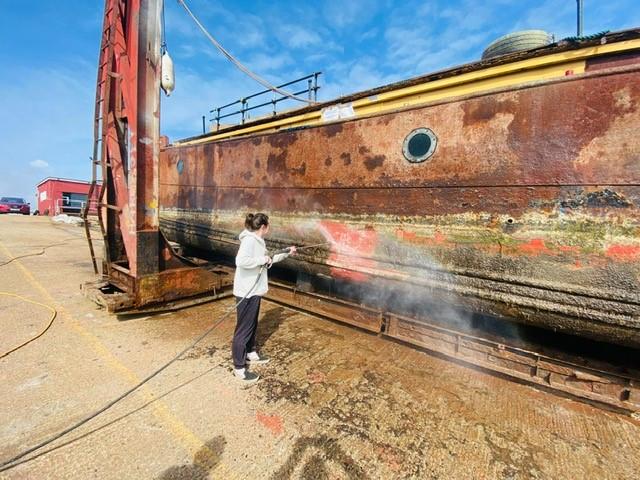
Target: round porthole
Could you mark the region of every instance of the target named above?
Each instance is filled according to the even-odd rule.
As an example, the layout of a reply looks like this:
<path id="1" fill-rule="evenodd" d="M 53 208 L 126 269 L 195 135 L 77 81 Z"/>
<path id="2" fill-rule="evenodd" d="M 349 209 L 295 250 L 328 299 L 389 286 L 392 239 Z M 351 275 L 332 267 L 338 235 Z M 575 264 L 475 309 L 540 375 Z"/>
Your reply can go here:
<path id="1" fill-rule="evenodd" d="M 405 157 L 409 162 L 416 163 L 425 162 L 435 151 L 437 143 L 437 138 L 433 131 L 427 128 L 419 128 L 412 131 L 405 139 L 403 145 L 403 153 Z"/>
<path id="2" fill-rule="evenodd" d="M 184 163 L 182 159 L 179 159 L 176 165 L 176 167 L 179 175 L 180 174 L 181 174 L 184 168 Z"/>

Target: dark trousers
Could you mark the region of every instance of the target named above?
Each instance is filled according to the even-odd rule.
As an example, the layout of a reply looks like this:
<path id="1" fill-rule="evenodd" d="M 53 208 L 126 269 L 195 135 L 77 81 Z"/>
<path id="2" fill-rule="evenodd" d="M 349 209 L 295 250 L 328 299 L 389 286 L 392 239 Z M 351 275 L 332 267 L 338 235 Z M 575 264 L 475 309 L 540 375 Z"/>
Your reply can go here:
<path id="1" fill-rule="evenodd" d="M 246 363 L 246 357 L 247 353 L 255 350 L 255 342 L 258 320 L 261 298 L 260 296 L 253 296 L 244 300 L 236 307 L 237 313 L 237 321 L 232 344 L 232 354 L 234 366 L 237 369 L 244 368 Z M 236 297 L 236 303 L 240 301 L 241 297 Z"/>

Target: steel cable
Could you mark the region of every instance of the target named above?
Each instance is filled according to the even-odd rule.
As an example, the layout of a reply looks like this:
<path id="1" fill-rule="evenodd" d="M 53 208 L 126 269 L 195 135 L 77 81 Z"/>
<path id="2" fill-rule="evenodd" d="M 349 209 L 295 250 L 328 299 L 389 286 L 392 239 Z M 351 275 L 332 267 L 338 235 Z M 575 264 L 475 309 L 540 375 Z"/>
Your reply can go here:
<path id="1" fill-rule="evenodd" d="M 204 34 L 217 49 L 240 70 L 269 90 L 276 92 L 291 99 L 312 105 L 318 103 L 313 101 L 291 94 L 273 85 L 266 80 L 251 71 L 225 49 L 206 29 L 191 11 L 186 4 L 184 0 L 178 0 L 185 10 Z"/>
<path id="2" fill-rule="evenodd" d="M 16 260 L 28 257 L 35 256 L 39 256 L 44 254 L 46 250 L 53 247 L 58 246 L 66 245 L 73 241 L 80 240 L 85 240 L 85 237 L 76 237 L 78 238 L 73 238 L 65 241 L 47 245 L 43 247 L 36 247 L 42 249 L 37 252 L 33 252 L 13 257 L 6 261 L 0 263 L 0 267 L 8 264 Z M 96 239 L 97 241 L 102 240 L 100 239 Z"/>

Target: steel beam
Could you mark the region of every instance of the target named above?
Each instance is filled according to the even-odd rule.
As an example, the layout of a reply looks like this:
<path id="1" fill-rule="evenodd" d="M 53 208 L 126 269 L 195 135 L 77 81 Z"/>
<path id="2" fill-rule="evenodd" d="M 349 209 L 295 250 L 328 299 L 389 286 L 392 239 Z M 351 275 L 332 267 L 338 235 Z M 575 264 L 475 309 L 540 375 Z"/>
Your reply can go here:
<path id="1" fill-rule="evenodd" d="M 177 256 L 159 229 L 159 205 L 160 108 L 161 46 L 161 28 L 162 0 L 107 0 L 105 4 L 105 19 L 101 46 L 96 98 L 96 116 L 94 148 L 102 141 L 100 162 L 105 191 L 100 200 L 100 218 L 104 227 L 105 251 L 103 271 L 109 284 L 118 289 L 116 302 L 106 303 L 120 308 L 141 307 L 209 293 L 229 284 L 229 275 L 220 271 L 202 269 L 186 259 Z"/>

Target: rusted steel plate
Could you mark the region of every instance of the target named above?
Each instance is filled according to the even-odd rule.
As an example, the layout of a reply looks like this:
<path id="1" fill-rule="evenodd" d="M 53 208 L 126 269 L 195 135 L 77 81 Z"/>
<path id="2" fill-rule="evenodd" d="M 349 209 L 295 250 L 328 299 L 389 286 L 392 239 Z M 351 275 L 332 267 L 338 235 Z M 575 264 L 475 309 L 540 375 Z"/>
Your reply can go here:
<path id="1" fill-rule="evenodd" d="M 233 276 L 228 269 L 217 268 L 213 270 L 196 267 L 185 267 L 168 269 L 157 274 L 144 276 L 137 279 L 137 294 L 138 306 L 160 303 L 207 293 L 214 292 L 232 284 Z"/>
<path id="2" fill-rule="evenodd" d="M 639 75 L 636 71 L 612 75 L 576 76 L 575 80 L 494 94 L 362 119 L 293 131 L 215 142 L 213 166 L 218 185 L 233 187 L 317 187 L 322 188 L 369 187 L 437 187 L 581 185 L 589 184 L 636 185 L 640 184 L 640 167 L 635 160 L 640 144 L 639 136 L 630 134 L 630 125 L 640 122 L 640 111 L 637 107 L 640 90 Z M 179 159 L 184 161 L 182 174 L 187 184 L 200 185 L 202 180 L 193 180 L 206 173 L 204 146 L 184 147 L 186 155 L 182 157 L 183 147 L 169 148 L 163 165 L 162 184 L 179 184 L 177 169 L 171 168 Z M 423 163 L 411 164 L 402 156 L 402 143 L 409 132 L 418 127 L 431 127 L 439 140 L 433 157 Z"/>
<path id="3" fill-rule="evenodd" d="M 389 315 L 386 335 L 478 366 L 529 382 L 633 412 L 640 411 L 640 388 L 636 379 L 586 367 L 574 365 L 535 353 L 455 332 L 416 320 Z"/>
<path id="4" fill-rule="evenodd" d="M 586 71 L 595 71 L 638 64 L 640 64 L 640 52 L 631 52 L 629 53 L 625 53 L 590 59 L 586 60 Z"/>
<path id="5" fill-rule="evenodd" d="M 438 104 L 330 125 L 182 147 L 167 147 L 161 159 L 161 225 L 172 240 L 233 255 L 245 212 L 266 209 L 274 226 L 269 245 L 273 247 L 329 242 L 331 246 L 301 255 L 284 263 L 288 268 L 386 288 L 388 283 L 409 284 L 417 301 L 446 301 L 462 307 L 618 343 L 640 346 L 640 140 L 632 126 L 640 123 L 640 75 L 627 67 L 571 77 L 567 80 Z M 402 144 L 407 134 L 417 127 L 430 127 L 439 139 L 434 155 L 424 163 L 412 164 L 403 157 Z"/>
<path id="6" fill-rule="evenodd" d="M 634 218 L 637 214 L 634 208 L 640 200 L 640 188 L 636 186 L 602 185 L 543 187 L 508 186 L 455 188 L 455 196 L 445 203 L 442 199 L 452 195 L 452 188 L 423 187 L 365 188 L 339 188 L 333 189 L 292 187 L 285 190 L 278 187 L 225 187 L 190 185 L 163 185 L 163 198 L 176 208 L 190 210 L 207 209 L 234 210 L 239 204 L 248 208 L 258 205 L 268 205 L 274 212 L 315 212 L 319 214 L 340 214 L 346 211 L 356 215 L 372 215 L 381 214 L 401 216 L 438 216 L 463 214 L 481 210 L 483 214 L 493 214 L 493 217 L 469 217 L 469 222 L 481 222 L 491 227 L 499 227 L 512 232 L 519 229 L 516 219 L 534 210 L 548 215 L 560 211 L 565 215 L 572 213 L 590 212 L 600 215 L 611 212 Z"/>
<path id="7" fill-rule="evenodd" d="M 270 282 L 270 287 L 266 297 L 270 300 L 283 303 L 289 306 L 314 313 L 331 319 L 336 320 L 374 332 L 380 332 L 382 325 L 382 316 L 380 312 L 355 305 L 348 302 L 340 301 L 321 295 L 298 291 L 277 282 Z"/>

